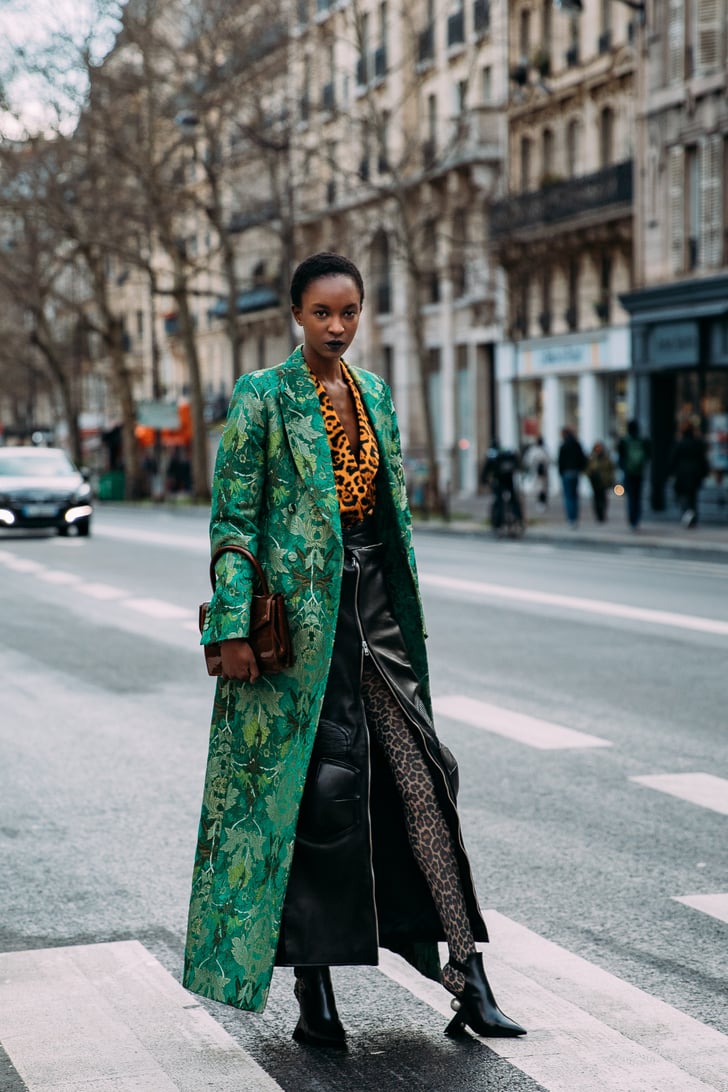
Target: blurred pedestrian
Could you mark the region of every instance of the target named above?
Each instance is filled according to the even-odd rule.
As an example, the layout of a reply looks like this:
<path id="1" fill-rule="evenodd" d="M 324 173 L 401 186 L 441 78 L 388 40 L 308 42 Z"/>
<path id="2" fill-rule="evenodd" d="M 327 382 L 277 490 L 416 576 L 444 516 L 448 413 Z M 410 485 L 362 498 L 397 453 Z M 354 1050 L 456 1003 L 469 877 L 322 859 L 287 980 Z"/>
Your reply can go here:
<path id="1" fill-rule="evenodd" d="M 592 487 L 593 495 L 593 504 L 595 519 L 599 522 L 605 522 L 607 517 L 608 501 L 609 494 L 615 483 L 615 465 L 603 442 L 597 441 L 593 446 L 586 467 L 586 473 Z"/>
<path id="2" fill-rule="evenodd" d="M 681 520 L 686 527 L 693 528 L 698 524 L 698 494 L 703 481 L 708 474 L 710 469 L 704 441 L 701 436 L 696 436 L 692 424 L 686 424 L 683 429 L 681 438 L 674 448 L 668 466 L 668 476 L 674 476 L 674 489 L 681 511 Z"/>
<path id="3" fill-rule="evenodd" d="M 523 457 L 523 464 L 533 482 L 533 491 L 536 501 L 537 511 L 541 513 L 546 511 L 548 504 L 550 458 L 542 437 L 539 435 L 535 443 L 528 448 Z"/>
<path id="4" fill-rule="evenodd" d="M 628 422 L 626 435 L 620 439 L 618 447 L 618 459 L 619 467 L 623 474 L 623 481 L 627 502 L 627 512 L 629 525 L 633 530 L 637 530 L 642 516 L 642 499 L 643 477 L 651 455 L 651 445 L 649 439 L 640 435 L 639 421 L 632 419 Z"/>
<path id="5" fill-rule="evenodd" d="M 497 439 L 494 439 L 491 447 L 486 454 L 480 477 L 481 484 L 490 487 L 493 498 L 491 509 L 491 524 L 496 531 L 507 522 L 523 525 L 523 511 L 516 481 L 516 476 L 520 463 L 518 453 L 510 448 L 502 447 Z"/>
<path id="6" fill-rule="evenodd" d="M 562 484 L 564 506 L 566 517 L 570 527 L 577 528 L 579 519 L 579 481 L 581 473 L 586 469 L 587 458 L 573 428 L 565 425 L 561 432 L 562 440 L 558 453 L 558 469 Z"/>
<path id="7" fill-rule="evenodd" d="M 275 964 L 292 967 L 300 1016 L 293 1038 L 312 1047 L 346 1048 L 346 1034 L 337 1013 L 329 965 L 377 964 L 379 946 L 395 949 L 454 994 L 457 1010 L 448 1030 L 453 1036 L 466 1025 L 481 1036 L 521 1036 L 525 1030 L 504 1015 L 495 1002 L 476 943 L 487 939 L 458 820 L 454 759 L 438 738 L 432 721 L 424 627 L 411 539 L 399 434 L 389 388 L 378 375 L 346 364 L 343 357 L 357 333 L 364 299 L 362 276 L 353 262 L 338 253 L 320 253 L 303 260 L 294 273 L 290 290 L 294 318 L 303 331 L 303 341 L 281 365 L 241 376 L 236 385 L 214 472 L 210 530 L 218 577 L 203 631 L 203 643 L 220 642 L 222 673 L 217 685 L 187 934 L 184 984 L 201 995 L 251 1011 L 264 1010 Z M 281 673 L 262 675 L 249 634 L 253 582 L 249 562 L 227 547 L 250 548 L 287 604 L 296 662 Z M 440 970 L 437 941 L 447 939 L 450 961 Z"/>

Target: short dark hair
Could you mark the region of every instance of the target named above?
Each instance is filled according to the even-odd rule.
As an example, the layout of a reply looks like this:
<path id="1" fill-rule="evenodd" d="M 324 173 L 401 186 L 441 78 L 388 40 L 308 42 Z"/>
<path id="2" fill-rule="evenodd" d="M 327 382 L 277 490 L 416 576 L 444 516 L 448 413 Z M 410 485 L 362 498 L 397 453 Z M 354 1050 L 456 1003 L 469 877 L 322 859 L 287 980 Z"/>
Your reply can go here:
<path id="1" fill-rule="evenodd" d="M 320 278 L 331 276 L 342 275 L 350 277 L 357 286 L 360 296 L 360 303 L 364 302 L 364 285 L 362 276 L 355 263 L 342 255 L 332 252 L 319 252 L 305 258 L 298 266 L 294 272 L 290 287 L 290 295 L 292 304 L 296 307 L 301 307 L 303 293 L 311 282 Z"/>

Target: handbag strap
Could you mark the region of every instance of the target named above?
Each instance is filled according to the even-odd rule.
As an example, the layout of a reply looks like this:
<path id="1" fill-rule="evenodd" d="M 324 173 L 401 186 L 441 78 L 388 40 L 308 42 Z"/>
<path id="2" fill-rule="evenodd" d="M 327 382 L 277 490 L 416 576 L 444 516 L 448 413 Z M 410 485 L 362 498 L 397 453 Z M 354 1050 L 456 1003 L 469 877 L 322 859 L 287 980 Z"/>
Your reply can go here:
<path id="1" fill-rule="evenodd" d="M 262 593 L 265 597 L 269 595 L 268 587 L 265 575 L 261 566 L 257 559 L 247 548 L 237 545 L 231 544 L 220 548 L 213 554 L 210 564 L 210 580 L 213 592 L 216 586 L 216 576 L 215 567 L 217 562 L 222 555 L 227 552 L 235 552 L 245 557 L 252 566 L 259 582 Z"/>

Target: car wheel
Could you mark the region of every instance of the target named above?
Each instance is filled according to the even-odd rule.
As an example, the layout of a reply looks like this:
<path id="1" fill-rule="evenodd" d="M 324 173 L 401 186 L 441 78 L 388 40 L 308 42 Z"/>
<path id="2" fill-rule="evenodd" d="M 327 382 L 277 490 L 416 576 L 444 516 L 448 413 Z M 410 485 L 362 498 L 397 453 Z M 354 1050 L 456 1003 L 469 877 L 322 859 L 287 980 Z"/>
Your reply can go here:
<path id="1" fill-rule="evenodd" d="M 58 526 L 57 531 L 58 529 L 58 535 L 62 537 L 68 537 L 69 531 L 69 525 L 65 523 Z"/>
<path id="2" fill-rule="evenodd" d="M 84 537 L 89 537 L 91 530 L 91 523 L 90 518 L 85 518 L 77 521 L 76 524 L 79 536 Z"/>

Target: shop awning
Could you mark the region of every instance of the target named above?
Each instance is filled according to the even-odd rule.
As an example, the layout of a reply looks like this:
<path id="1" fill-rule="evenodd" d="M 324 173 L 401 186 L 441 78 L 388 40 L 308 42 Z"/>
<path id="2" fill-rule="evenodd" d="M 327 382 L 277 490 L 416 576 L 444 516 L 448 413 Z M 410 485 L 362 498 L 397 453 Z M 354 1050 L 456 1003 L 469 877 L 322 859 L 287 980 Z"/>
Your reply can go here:
<path id="1" fill-rule="evenodd" d="M 246 314 L 279 306 L 280 301 L 277 293 L 266 286 L 259 286 L 240 293 L 237 298 L 237 314 Z M 213 317 L 222 319 L 228 316 L 228 300 L 220 297 L 209 310 L 209 314 Z"/>

